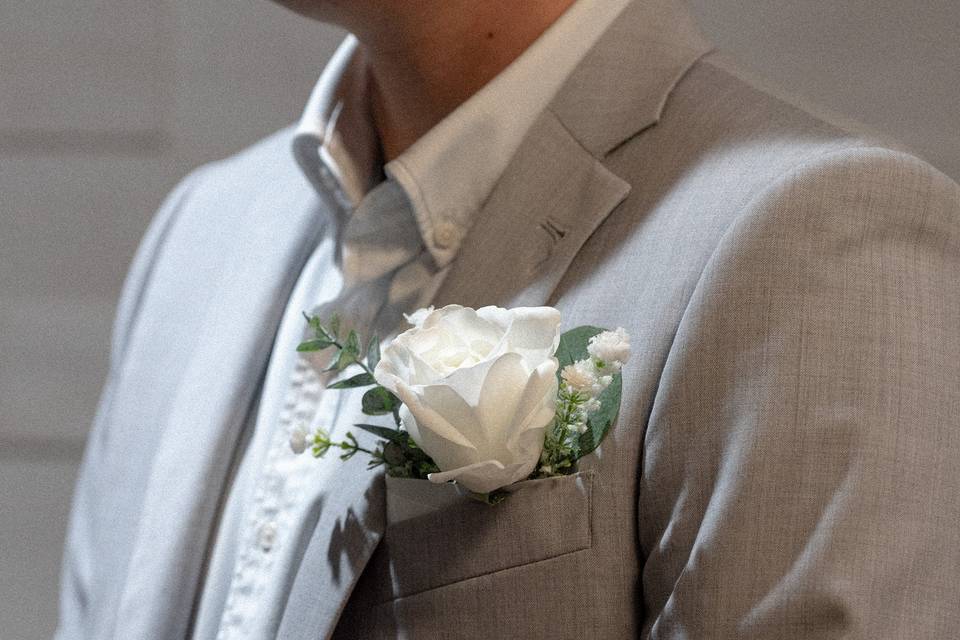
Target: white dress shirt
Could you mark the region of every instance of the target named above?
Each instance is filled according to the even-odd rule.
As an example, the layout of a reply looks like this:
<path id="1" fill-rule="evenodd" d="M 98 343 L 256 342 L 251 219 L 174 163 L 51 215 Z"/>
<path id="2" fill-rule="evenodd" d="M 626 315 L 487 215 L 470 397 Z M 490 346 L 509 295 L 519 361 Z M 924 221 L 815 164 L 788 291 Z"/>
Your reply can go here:
<path id="1" fill-rule="evenodd" d="M 369 106 L 368 75 L 362 50 L 352 36 L 347 38 L 327 66 L 311 96 L 295 135 L 294 151 L 302 169 L 341 226 L 358 202 L 386 175 L 400 183 L 410 201 L 423 243 L 436 265 L 436 275 L 407 282 L 425 300 L 431 297 L 482 205 L 505 170 L 525 134 L 585 54 L 626 5 L 628 0 L 579 0 L 509 66 L 397 158 L 383 166 Z M 293 453 L 288 445 L 290 432 L 298 426 L 323 426 L 340 437 L 350 425 L 338 424 L 344 393 L 324 390 L 325 382 L 295 350 L 305 331 L 302 313 L 337 297 L 343 285 L 345 265 L 336 263 L 336 234 L 328 234 L 309 259 L 286 306 L 257 407 L 252 411 L 209 555 L 192 634 L 195 639 L 274 638 L 295 571 L 314 527 L 326 480 L 340 463 L 334 454 L 323 460 Z M 353 260 L 378 261 L 376 246 Z"/>

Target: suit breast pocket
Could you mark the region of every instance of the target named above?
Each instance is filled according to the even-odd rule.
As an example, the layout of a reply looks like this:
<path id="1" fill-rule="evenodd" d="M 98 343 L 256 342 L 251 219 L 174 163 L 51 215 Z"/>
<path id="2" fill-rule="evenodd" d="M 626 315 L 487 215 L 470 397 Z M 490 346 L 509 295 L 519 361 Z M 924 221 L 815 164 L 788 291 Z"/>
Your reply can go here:
<path id="1" fill-rule="evenodd" d="M 434 511 L 389 526 L 366 571 L 365 583 L 374 585 L 375 599 L 382 602 L 413 595 L 473 578 L 588 549 L 592 544 L 592 472 L 580 472 L 568 476 L 520 482 L 510 488 L 510 494 L 502 503 L 492 506 L 465 498 Z"/>

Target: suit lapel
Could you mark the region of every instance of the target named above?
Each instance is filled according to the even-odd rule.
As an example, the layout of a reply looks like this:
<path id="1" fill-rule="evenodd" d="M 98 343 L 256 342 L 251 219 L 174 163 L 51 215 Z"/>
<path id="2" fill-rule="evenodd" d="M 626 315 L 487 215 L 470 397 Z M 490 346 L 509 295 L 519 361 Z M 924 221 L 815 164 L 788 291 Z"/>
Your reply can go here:
<path id="1" fill-rule="evenodd" d="M 657 123 L 674 86 L 695 61 L 712 49 L 712 45 L 701 35 L 688 11 L 676 0 L 636 0 L 627 6 L 578 66 L 532 128 L 484 206 L 434 300 L 436 306 L 453 303 L 476 307 L 491 304 L 514 306 L 545 304 L 587 238 L 628 194 L 631 186 L 604 166 L 604 158 L 626 140 Z"/>
<path id="2" fill-rule="evenodd" d="M 232 457 L 231 446 L 238 441 L 258 392 L 284 306 L 276 302 L 288 299 L 295 280 L 311 250 L 316 246 L 321 229 L 313 195 L 303 189 L 272 202 L 270 211 L 251 206 L 238 224 L 222 231 L 235 236 L 223 242 L 231 251 L 210 280 L 197 283 L 215 293 L 204 313 L 197 345 L 163 423 L 144 499 L 142 514 L 116 616 L 115 638 L 181 639 L 186 634 L 212 526 Z M 285 213 L 280 219 L 273 207 Z"/>
<path id="3" fill-rule="evenodd" d="M 627 197 L 631 186 L 604 166 L 603 158 L 625 140 L 657 122 L 668 95 L 682 74 L 711 47 L 697 32 L 689 15 L 673 0 L 636 0 L 626 9 L 580 65 L 530 131 L 482 209 L 431 303 L 437 306 L 454 303 L 475 307 L 493 304 L 501 306 L 545 305 L 584 243 L 609 214 Z M 294 582 L 277 637 L 281 640 L 310 640 L 329 638 L 356 582 L 384 532 L 385 512 L 383 476 L 371 473 L 354 458 L 340 470 L 324 504 L 319 521 Z"/>
<path id="4" fill-rule="evenodd" d="M 598 225 L 628 193 L 629 185 L 609 171 L 578 143 L 551 112 L 547 111 L 538 119 L 477 219 L 434 300 L 436 306 L 455 303 L 475 307 L 493 304 L 500 306 L 537 306 L 545 303 L 582 245 Z"/>

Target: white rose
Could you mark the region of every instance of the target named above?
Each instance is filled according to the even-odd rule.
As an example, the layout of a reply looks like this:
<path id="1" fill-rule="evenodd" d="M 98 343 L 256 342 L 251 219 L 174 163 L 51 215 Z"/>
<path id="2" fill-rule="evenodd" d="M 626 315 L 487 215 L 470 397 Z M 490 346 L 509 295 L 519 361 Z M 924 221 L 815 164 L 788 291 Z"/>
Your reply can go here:
<path id="1" fill-rule="evenodd" d="M 414 326 L 421 326 L 427 317 L 434 311 L 434 307 L 432 306 L 426 308 L 422 308 L 417 310 L 411 314 L 404 314 L 404 317 L 408 323 Z"/>
<path id="2" fill-rule="evenodd" d="M 560 312 L 548 307 L 505 309 L 487 306 L 479 310 L 453 305 L 428 313 L 417 326 L 399 335 L 385 350 L 374 374 L 377 381 L 402 400 L 401 420 L 415 442 L 432 458 L 442 471 L 428 476 L 432 482 L 440 483 L 454 480 L 473 492 L 486 493 L 524 479 L 536 468 L 542 449 L 545 429 L 555 415 L 558 362 L 554 356 L 559 342 Z"/>

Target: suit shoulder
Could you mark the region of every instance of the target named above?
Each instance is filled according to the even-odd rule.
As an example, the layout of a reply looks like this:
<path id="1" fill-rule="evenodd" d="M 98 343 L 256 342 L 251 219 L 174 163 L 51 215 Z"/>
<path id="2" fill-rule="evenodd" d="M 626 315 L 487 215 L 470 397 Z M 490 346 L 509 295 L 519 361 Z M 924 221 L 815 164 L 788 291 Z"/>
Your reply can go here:
<path id="1" fill-rule="evenodd" d="M 950 189 L 953 182 L 900 143 L 857 124 L 772 92 L 760 81 L 740 73 L 723 54 L 710 53 L 692 66 L 674 88 L 656 125 L 616 150 L 608 160 L 612 169 L 637 187 L 637 200 L 655 206 L 682 195 L 684 201 L 709 203 L 710 217 L 719 223 L 718 232 L 751 204 L 793 179 L 805 181 L 809 189 L 832 172 L 831 181 L 859 181 L 862 190 L 865 181 L 879 175 L 891 176 L 891 185 L 903 187 L 908 181 L 919 188 Z M 702 211 L 691 210 L 689 215 L 700 218 Z M 856 165 L 856 171 L 843 169 Z M 651 164 L 651 156 L 660 160 Z"/>
<path id="2" fill-rule="evenodd" d="M 868 141 L 873 144 L 908 151 L 907 147 L 896 139 L 857 120 L 827 107 L 808 97 L 790 91 L 772 81 L 767 77 L 748 70 L 742 66 L 729 54 L 721 50 L 712 52 L 700 60 L 701 70 L 713 77 L 714 82 L 726 86 L 728 95 L 733 94 L 756 109 L 779 115 L 785 124 L 831 131 L 838 135 Z"/>
<path id="3" fill-rule="evenodd" d="M 659 122 L 650 136 L 652 142 L 662 146 L 682 144 L 693 163 L 699 158 L 722 158 L 730 170 L 739 167 L 762 182 L 768 177 L 819 155 L 856 147 L 879 147 L 911 154 L 915 153 L 904 144 L 867 126 L 774 87 L 768 80 L 741 69 L 725 52 L 708 53 L 689 68 L 669 96 Z"/>

